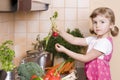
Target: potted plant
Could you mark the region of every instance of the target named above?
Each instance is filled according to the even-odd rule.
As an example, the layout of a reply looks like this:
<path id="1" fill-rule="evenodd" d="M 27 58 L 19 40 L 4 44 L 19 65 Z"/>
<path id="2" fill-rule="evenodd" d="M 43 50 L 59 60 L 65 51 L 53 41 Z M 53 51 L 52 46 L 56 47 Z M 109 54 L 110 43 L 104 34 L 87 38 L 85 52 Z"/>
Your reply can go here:
<path id="1" fill-rule="evenodd" d="M 13 49 L 10 47 L 13 45 L 13 41 L 9 40 L 7 40 L 1 44 L 0 47 L 0 56 L 1 70 L 7 71 L 5 72 L 10 73 L 11 73 L 11 72 L 15 67 L 13 63 L 13 59 L 15 55 L 15 53 Z"/>

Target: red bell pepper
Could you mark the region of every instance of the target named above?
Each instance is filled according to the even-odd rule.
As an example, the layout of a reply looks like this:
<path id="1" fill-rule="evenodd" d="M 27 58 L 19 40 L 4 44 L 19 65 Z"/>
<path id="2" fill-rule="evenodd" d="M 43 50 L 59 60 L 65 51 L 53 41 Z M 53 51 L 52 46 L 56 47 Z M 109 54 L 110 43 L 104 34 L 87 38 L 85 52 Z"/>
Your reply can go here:
<path id="1" fill-rule="evenodd" d="M 48 71 L 44 77 L 44 80 L 60 80 L 61 78 L 60 79 L 60 74 L 58 72 L 57 74 L 55 70 L 51 70 L 49 71 Z"/>
<path id="2" fill-rule="evenodd" d="M 63 66 L 65 63 L 64 61 L 60 66 L 60 67 L 55 70 L 52 69 L 47 72 L 43 79 L 44 80 L 61 80 L 60 74 L 58 72 Z"/>

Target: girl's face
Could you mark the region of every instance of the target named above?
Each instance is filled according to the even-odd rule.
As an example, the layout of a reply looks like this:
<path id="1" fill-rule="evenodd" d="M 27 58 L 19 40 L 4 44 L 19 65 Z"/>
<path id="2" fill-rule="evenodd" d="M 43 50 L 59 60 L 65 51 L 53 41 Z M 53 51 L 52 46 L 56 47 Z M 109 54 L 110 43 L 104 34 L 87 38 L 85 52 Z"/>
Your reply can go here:
<path id="1" fill-rule="evenodd" d="M 93 19 L 93 26 L 94 32 L 98 35 L 96 36 L 107 37 L 111 27 L 113 26 L 110 24 L 110 19 L 105 17 L 106 16 L 100 15 L 99 15 L 94 18 Z"/>

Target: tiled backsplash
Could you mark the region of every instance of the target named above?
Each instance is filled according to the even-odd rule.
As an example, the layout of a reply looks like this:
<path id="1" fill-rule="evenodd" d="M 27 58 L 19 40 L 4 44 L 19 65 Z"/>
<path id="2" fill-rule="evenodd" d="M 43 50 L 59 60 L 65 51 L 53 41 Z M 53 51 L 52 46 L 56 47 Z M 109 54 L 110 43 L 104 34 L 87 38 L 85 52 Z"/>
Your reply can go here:
<path id="1" fill-rule="evenodd" d="M 54 11 L 58 11 L 58 16 L 57 23 L 58 27 L 64 28 L 65 30 L 68 28 L 72 29 L 77 28 L 79 28 L 84 35 L 89 34 L 89 30 L 85 27 L 89 26 L 89 0 L 51 0 L 51 3 L 48 10 L 47 11 L 29 12 L 24 12 L 6 13 L 0 13 L 0 43 L 5 40 L 10 39 L 14 41 L 14 47 L 16 54 L 15 62 L 17 66 L 19 64 L 21 59 L 26 55 L 26 51 L 32 49 L 32 42 L 35 42 L 36 37 L 39 33 L 42 40 L 48 33 L 51 27 L 51 24 L 49 18 L 53 15 Z"/>

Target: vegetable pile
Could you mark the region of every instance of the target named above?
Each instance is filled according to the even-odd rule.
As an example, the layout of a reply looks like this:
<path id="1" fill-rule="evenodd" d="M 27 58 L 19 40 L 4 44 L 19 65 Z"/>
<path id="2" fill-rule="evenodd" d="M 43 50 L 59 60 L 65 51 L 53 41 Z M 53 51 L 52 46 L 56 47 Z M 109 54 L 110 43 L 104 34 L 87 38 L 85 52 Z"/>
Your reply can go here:
<path id="1" fill-rule="evenodd" d="M 64 66 L 65 62 L 61 62 L 63 63 L 58 67 L 56 69 L 52 69 L 48 70 L 45 76 L 44 75 L 44 80 L 61 80 L 60 73 L 59 74 L 60 69 Z"/>

